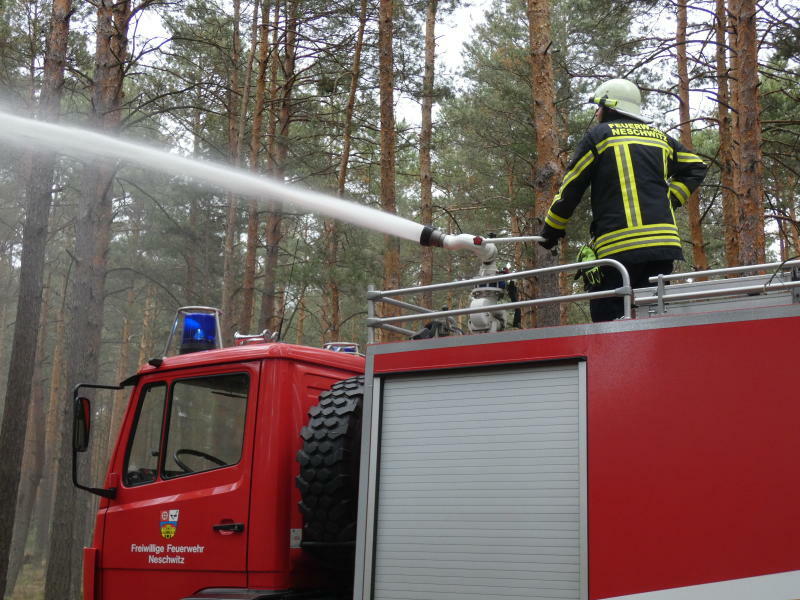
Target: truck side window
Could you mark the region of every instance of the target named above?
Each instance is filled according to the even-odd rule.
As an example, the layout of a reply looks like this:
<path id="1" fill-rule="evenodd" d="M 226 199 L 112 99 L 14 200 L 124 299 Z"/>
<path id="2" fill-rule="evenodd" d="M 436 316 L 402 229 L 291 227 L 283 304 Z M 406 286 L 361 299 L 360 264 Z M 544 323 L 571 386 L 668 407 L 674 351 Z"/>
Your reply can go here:
<path id="1" fill-rule="evenodd" d="M 157 476 L 164 407 L 167 387 L 164 383 L 154 383 L 147 386 L 142 390 L 140 402 L 132 439 L 127 458 L 124 473 L 124 484 L 131 486 L 155 481 Z"/>
<path id="2" fill-rule="evenodd" d="M 210 470 L 238 463 L 241 457 L 249 383 L 249 375 L 242 373 L 220 375 L 179 380 L 173 384 L 163 474 L 165 478 L 173 477 Z"/>

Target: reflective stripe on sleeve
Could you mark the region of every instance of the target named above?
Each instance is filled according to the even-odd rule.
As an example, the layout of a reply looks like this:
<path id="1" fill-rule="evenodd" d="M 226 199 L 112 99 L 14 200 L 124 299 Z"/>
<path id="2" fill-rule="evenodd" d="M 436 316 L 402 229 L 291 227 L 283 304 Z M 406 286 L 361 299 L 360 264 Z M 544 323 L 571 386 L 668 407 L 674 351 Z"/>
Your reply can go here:
<path id="1" fill-rule="evenodd" d="M 685 204 L 691 194 L 687 186 L 682 183 L 678 181 L 671 181 L 669 184 L 669 193 L 675 197 L 679 201 L 681 205 Z"/>
<path id="2" fill-rule="evenodd" d="M 555 229 L 564 230 L 569 219 L 560 216 L 552 211 L 552 207 L 560 201 L 563 193 L 568 186 L 594 161 L 594 153 L 589 151 L 576 162 L 575 164 L 565 175 L 558 192 L 555 196 L 544 222 Z"/>
<path id="3" fill-rule="evenodd" d="M 565 175 L 559 190 L 551 204 L 551 206 L 560 200 L 562 194 L 566 187 L 580 175 L 594 160 L 594 154 L 590 151 L 580 158 L 572 168 Z"/>
<path id="4" fill-rule="evenodd" d="M 677 152 L 677 161 L 681 163 L 705 163 L 700 157 L 695 154 L 686 152 Z"/>
<path id="5" fill-rule="evenodd" d="M 563 218 L 557 215 L 550 209 L 545 219 L 545 223 L 554 228 L 561 230 L 565 230 L 568 219 Z"/>

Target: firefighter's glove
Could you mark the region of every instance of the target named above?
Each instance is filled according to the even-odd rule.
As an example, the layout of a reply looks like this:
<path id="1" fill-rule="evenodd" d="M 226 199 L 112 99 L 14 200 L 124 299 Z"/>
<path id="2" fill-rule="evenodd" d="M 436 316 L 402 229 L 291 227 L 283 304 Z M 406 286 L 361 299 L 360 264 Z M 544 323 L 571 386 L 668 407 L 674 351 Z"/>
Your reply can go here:
<path id="1" fill-rule="evenodd" d="M 538 241 L 539 245 L 548 250 L 553 249 L 557 244 L 560 238 L 565 236 L 565 230 L 559 230 L 546 226 L 539 235 L 544 238 L 544 241 Z"/>
<path id="2" fill-rule="evenodd" d="M 584 284 L 588 288 L 593 288 L 600 284 L 602 280 L 602 274 L 599 267 L 596 266 L 592 268 L 587 270 L 583 273 Z"/>
<path id="3" fill-rule="evenodd" d="M 575 279 L 582 278 L 585 290 L 590 291 L 594 289 L 602 282 L 602 273 L 598 265 L 585 269 L 581 269 L 575 274 Z M 585 262 L 597 260 L 597 256 L 594 250 L 589 244 L 581 248 L 577 257 L 577 263 Z"/>

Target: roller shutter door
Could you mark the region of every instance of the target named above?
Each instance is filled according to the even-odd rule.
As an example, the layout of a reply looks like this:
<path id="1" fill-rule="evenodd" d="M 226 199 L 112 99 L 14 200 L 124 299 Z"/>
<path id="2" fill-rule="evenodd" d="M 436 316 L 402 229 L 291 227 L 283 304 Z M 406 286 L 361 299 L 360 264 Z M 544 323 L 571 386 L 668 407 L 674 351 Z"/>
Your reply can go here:
<path id="1" fill-rule="evenodd" d="M 372 599 L 377 600 L 435 600 L 504 599 L 547 600 L 584 598 L 585 540 L 585 438 L 582 363 L 446 372 L 389 378 L 384 381 L 382 397 Z"/>

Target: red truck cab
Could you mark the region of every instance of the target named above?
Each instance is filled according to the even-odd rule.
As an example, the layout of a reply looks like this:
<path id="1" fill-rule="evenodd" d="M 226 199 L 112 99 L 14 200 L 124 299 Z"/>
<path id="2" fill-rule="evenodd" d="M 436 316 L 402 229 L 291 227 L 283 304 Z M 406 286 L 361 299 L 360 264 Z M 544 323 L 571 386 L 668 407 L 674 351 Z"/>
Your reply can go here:
<path id="1" fill-rule="evenodd" d="M 303 520 L 298 509 L 299 493 L 294 482 L 299 469 L 295 458 L 303 440 L 298 435 L 320 393 L 335 382 L 363 372 L 364 359 L 359 355 L 278 343 L 261 343 L 164 358 L 142 368 L 129 382 L 134 385 L 105 479 L 105 497 L 100 500 L 92 546 L 84 550 L 84 597 L 88 600 L 226 598 L 237 589 L 237 598 L 261 597 L 321 586 L 314 559 L 300 549 Z"/>

